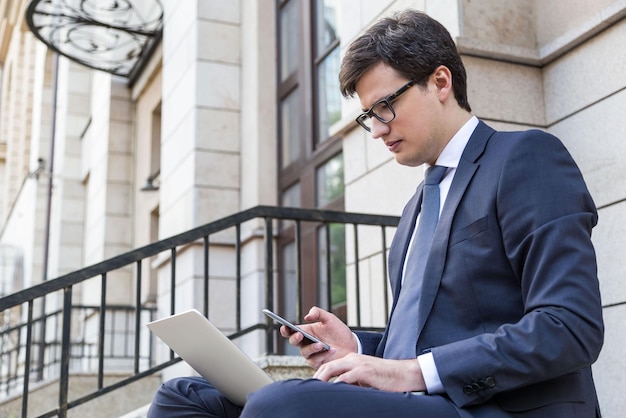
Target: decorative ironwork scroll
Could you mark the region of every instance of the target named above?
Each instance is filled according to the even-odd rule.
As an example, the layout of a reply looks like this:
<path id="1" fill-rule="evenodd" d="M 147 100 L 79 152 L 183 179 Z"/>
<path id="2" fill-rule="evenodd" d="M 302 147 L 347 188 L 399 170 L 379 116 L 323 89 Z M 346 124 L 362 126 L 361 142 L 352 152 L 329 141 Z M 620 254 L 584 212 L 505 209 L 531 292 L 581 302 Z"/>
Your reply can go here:
<path id="1" fill-rule="evenodd" d="M 52 49 L 74 61 L 95 69 L 126 77 L 130 76 L 141 62 L 142 58 L 160 38 L 163 24 L 163 8 L 161 0 L 32 0 L 27 10 L 27 21 L 31 30 L 38 38 Z"/>

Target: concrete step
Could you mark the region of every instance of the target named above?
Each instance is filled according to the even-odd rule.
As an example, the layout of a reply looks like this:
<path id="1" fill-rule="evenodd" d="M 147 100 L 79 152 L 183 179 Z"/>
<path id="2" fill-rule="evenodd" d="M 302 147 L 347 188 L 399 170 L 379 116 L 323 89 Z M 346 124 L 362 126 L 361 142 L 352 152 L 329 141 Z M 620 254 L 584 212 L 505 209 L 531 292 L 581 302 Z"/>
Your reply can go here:
<path id="1" fill-rule="evenodd" d="M 118 418 L 147 418 L 147 413 L 150 406 L 150 404 L 147 404 L 131 412 L 121 416 Z"/>
<path id="2" fill-rule="evenodd" d="M 71 418 L 107 418 L 119 416 L 148 404 L 161 383 L 160 375 L 153 375 L 132 383 L 122 388 L 92 400 L 69 410 L 67 416 Z M 29 392 L 28 417 L 37 416 L 54 409 L 58 406 L 58 396 L 59 382 L 58 379 L 40 384 L 33 384 Z M 69 379 L 69 401 L 76 399 L 97 390 L 97 374 L 72 374 Z M 1 417 L 21 417 L 22 395 L 7 399 L 0 404 Z M 126 374 L 111 374 L 106 375 L 104 379 L 104 386 L 110 385 L 129 376 Z"/>

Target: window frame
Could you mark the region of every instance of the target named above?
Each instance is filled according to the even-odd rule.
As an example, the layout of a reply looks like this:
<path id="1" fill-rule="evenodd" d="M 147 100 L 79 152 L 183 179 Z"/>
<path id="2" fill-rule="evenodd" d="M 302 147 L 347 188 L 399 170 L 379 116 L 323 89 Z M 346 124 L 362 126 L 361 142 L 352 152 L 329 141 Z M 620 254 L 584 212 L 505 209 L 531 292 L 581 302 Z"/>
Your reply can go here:
<path id="1" fill-rule="evenodd" d="M 289 0 L 277 0 L 277 69 L 277 125 L 279 138 L 277 152 L 279 205 L 282 205 L 283 193 L 296 184 L 300 185 L 300 207 L 344 211 L 344 195 L 339 196 L 322 207 L 317 207 L 317 170 L 330 160 L 343 152 L 342 136 L 334 135 L 318 142 L 318 103 L 319 81 L 317 77 L 317 67 L 340 46 L 340 39 L 336 39 L 330 44 L 316 57 L 316 6 L 315 1 Z M 299 268 L 301 285 L 296 306 L 296 315 L 303 316 L 310 306 L 318 305 L 321 297 L 320 293 L 318 253 L 318 229 L 324 225 L 317 222 L 302 222 L 300 226 L 300 253 Z M 297 2 L 299 21 L 296 26 L 299 45 L 298 65 L 293 74 L 287 75 L 281 82 L 281 11 L 290 2 Z M 297 159 L 287 164 L 283 165 L 283 138 L 281 114 L 281 105 L 284 99 L 296 89 L 300 89 L 297 110 L 299 123 L 297 131 L 300 138 L 300 153 Z M 278 267 L 285 265 L 283 258 L 283 248 L 296 242 L 296 227 L 294 222 L 283 222 L 280 227 L 277 242 Z M 294 318 L 291 312 L 283 312 L 282 300 L 285 295 L 282 272 L 278 272 L 278 290 L 279 312 L 291 320 L 301 321 L 302 317 Z"/>

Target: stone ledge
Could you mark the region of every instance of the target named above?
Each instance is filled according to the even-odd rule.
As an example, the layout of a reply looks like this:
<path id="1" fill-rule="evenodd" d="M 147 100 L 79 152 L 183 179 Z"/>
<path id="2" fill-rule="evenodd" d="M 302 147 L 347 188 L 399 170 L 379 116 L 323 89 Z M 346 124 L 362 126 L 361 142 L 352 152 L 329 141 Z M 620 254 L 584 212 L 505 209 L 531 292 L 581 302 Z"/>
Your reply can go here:
<path id="1" fill-rule="evenodd" d="M 300 356 L 296 356 L 266 355 L 254 361 L 275 380 L 284 380 L 292 378 L 311 378 L 315 371 L 307 365 L 306 361 Z"/>

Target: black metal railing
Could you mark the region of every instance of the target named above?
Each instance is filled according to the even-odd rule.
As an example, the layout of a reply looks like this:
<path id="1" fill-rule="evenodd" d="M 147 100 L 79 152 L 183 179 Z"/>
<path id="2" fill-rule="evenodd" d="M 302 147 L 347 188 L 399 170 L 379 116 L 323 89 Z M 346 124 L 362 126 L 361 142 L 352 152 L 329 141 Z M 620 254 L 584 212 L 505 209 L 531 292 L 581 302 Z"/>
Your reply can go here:
<path id="1" fill-rule="evenodd" d="M 59 376 L 61 364 L 62 338 L 55 324 L 61 322 L 62 310 L 55 310 L 33 320 L 32 328 L 39 329 L 44 321 L 49 332 L 45 341 L 32 341 L 29 348 L 22 335 L 28 325 L 24 323 L 0 328 L 0 370 L 4 370 L 0 378 L 0 397 L 22 392 L 23 372 L 20 368 L 22 354 L 29 349 L 44 353 L 45 363 L 31 364 L 30 373 L 36 376 Z M 135 307 L 107 305 L 105 316 L 110 319 L 109 324 L 105 327 L 106 339 L 110 345 L 104 351 L 104 358 L 121 364 L 131 365 L 135 358 L 130 339 L 135 335 L 134 325 Z M 98 353 L 97 339 L 91 338 L 87 330 L 83 329 L 71 337 L 69 351 L 69 371 L 79 373 L 97 368 L 101 359 Z M 99 314 L 99 306 L 72 305 L 72 318 L 86 318 Z M 155 308 L 146 307 L 142 309 L 147 315 L 148 321 L 154 319 Z M 146 354 L 138 356 L 139 361 L 145 365 L 150 364 L 151 358 Z M 129 367 L 122 366 L 122 370 Z"/>
<path id="2" fill-rule="evenodd" d="M 143 266 L 158 256 L 166 257 L 170 267 L 169 280 L 170 291 L 169 312 L 176 314 L 177 254 L 190 245 L 203 245 L 203 313 L 209 317 L 209 268 L 211 245 L 227 231 L 234 231 L 235 267 L 235 327 L 228 335 L 232 340 L 257 330 L 265 331 L 266 353 L 275 353 L 276 326 L 267 319 L 243 328 L 241 316 L 243 226 L 254 221 L 264 229 L 257 238 L 263 239 L 264 255 L 265 306 L 274 308 L 275 282 L 278 270 L 275 265 L 276 224 L 286 222 L 293 223 L 296 252 L 296 289 L 300 295 L 302 282 L 301 224 L 313 222 L 326 229 L 326 237 L 330 236 L 328 229 L 333 224 L 353 225 L 352 264 L 356 295 L 350 299 L 355 305 L 355 328 L 376 329 L 372 326 L 364 327 L 361 320 L 361 308 L 360 239 L 359 232 L 363 227 L 378 228 L 378 250 L 372 251 L 374 244 L 368 240 L 369 256 L 382 257 L 382 271 L 374 274 L 384 291 L 379 296 L 381 304 L 388 310 L 389 296 L 386 291 L 386 258 L 388 230 L 397 226 L 399 217 L 318 210 L 258 206 L 177 235 L 117 256 L 93 265 L 0 298 L 0 398 L 16 391 L 22 394 L 22 417 L 27 417 L 29 390 L 32 382 L 58 379 L 59 397 L 57 407 L 38 416 L 43 417 L 66 417 L 68 410 L 158 372 L 181 360 L 172 355 L 169 360 L 157 363 L 153 356 L 153 340 L 147 333 L 145 324 L 154 318 L 155 304 L 147 302 L 142 288 L 146 279 Z M 109 275 L 118 280 L 120 270 L 133 282 L 134 305 L 130 306 L 113 305 L 107 302 Z M 97 391 L 70 400 L 68 385 L 71 372 L 84 369 L 94 370 L 97 377 Z M 93 291 L 94 284 L 99 288 L 100 304 L 75 305 L 72 300 L 74 290 L 88 283 Z M 104 385 L 104 376 L 112 370 L 126 372 L 128 376 L 108 385 Z M 57 311 L 34 313 L 46 306 L 45 300 L 57 298 Z M 326 251 L 326 264 L 330 263 L 331 251 Z M 301 307 L 298 303 L 296 316 L 301 317 Z M 121 314 L 122 321 L 115 319 Z"/>

